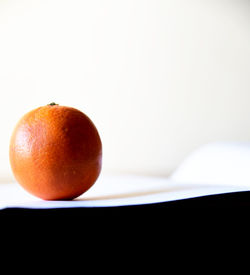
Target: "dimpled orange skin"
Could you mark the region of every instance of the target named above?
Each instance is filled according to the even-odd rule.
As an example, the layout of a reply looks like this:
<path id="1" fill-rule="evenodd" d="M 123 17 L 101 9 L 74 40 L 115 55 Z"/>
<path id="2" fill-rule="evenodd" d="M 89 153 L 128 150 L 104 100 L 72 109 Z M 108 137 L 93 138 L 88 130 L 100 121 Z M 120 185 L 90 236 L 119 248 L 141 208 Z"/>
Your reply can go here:
<path id="1" fill-rule="evenodd" d="M 70 200 L 75 198 L 87 191 L 95 182 L 100 174 L 102 163 L 102 146 L 100 137 L 96 128 L 92 121 L 82 112 L 74 108 L 51 104 L 31 111 L 23 116 L 15 128 L 10 141 L 10 148 L 9 153 L 11 168 L 16 179 L 22 187 L 32 194 L 45 200 Z"/>

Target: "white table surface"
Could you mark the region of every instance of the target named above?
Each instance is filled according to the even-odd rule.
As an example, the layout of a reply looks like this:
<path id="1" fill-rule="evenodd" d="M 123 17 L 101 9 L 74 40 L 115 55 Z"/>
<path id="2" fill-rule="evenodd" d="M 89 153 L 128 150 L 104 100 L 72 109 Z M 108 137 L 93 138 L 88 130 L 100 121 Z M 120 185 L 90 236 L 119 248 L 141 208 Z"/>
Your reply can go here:
<path id="1" fill-rule="evenodd" d="M 95 184 L 86 192 L 77 198 L 71 201 L 46 201 L 38 198 L 30 194 L 26 191 L 16 182 L 10 182 L 0 183 L 0 209 L 10 208 L 14 207 L 39 209 L 46 208 L 85 207 L 103 207 L 144 204 L 171 201 L 209 195 L 216 194 L 240 191 L 246 191 L 250 189 L 245 186 L 232 186 L 184 183 L 178 183 L 167 178 L 159 177 L 149 177 L 129 175 L 112 175 L 101 175 Z"/>

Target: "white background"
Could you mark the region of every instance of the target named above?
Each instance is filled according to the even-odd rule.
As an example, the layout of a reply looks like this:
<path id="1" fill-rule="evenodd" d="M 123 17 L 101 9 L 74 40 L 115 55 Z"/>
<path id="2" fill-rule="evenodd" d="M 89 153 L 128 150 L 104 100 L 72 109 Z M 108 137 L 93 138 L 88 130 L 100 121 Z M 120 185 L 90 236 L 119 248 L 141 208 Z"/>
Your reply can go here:
<path id="1" fill-rule="evenodd" d="M 241 0 L 230 1 L 182 0 L 87 0 L 51 0 L 47 1 L 29 0 L 0 0 L 0 161 L 0 179 L 12 178 L 8 157 L 9 138 L 16 123 L 23 114 L 30 110 L 53 101 L 60 104 L 78 108 L 87 114 L 97 126 L 103 142 L 103 171 L 120 172 L 133 172 L 143 174 L 168 175 L 183 159 L 189 153 L 201 145 L 213 141 L 250 141 L 250 2 Z"/>

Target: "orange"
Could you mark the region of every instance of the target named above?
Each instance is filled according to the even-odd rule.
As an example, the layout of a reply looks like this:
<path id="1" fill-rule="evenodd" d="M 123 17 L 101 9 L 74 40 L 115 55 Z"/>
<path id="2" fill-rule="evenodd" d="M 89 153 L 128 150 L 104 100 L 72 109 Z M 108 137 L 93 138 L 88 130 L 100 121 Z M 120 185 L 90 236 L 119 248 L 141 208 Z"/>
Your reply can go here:
<path id="1" fill-rule="evenodd" d="M 96 181 L 100 173 L 102 164 L 102 143 L 98 131 L 90 118 L 80 111 L 72 107 L 60 106 L 54 103 L 32 110 L 24 115 L 17 124 L 12 135 L 10 142 L 9 157 L 12 170 L 16 179 L 22 187 L 32 194 L 46 200 L 69 200 L 77 197 L 89 189 Z"/>

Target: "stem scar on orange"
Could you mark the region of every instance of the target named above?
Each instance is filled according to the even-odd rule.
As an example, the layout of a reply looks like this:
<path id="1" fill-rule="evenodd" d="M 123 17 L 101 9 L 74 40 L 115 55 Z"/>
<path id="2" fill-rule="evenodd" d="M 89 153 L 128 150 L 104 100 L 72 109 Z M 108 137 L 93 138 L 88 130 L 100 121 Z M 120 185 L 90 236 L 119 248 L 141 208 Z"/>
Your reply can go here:
<path id="1" fill-rule="evenodd" d="M 101 171 L 102 161 L 102 145 L 100 137 L 96 128 L 92 121 L 82 112 L 74 108 L 52 103 L 33 110 L 24 115 L 17 124 L 12 134 L 10 142 L 9 155 L 11 167 L 14 175 L 16 179 L 22 187 L 32 194 L 46 200 L 69 200 L 77 197 L 89 189 L 96 181 Z"/>

